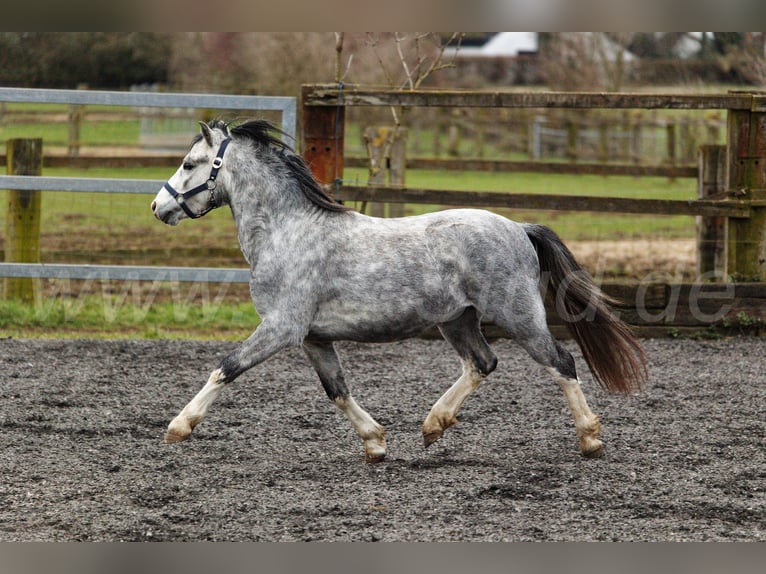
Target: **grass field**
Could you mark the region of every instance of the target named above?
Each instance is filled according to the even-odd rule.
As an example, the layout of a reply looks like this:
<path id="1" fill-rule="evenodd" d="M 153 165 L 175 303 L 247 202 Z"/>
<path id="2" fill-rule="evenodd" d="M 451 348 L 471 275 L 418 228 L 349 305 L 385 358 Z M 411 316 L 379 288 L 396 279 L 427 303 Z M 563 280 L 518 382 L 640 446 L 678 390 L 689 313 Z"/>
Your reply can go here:
<path id="1" fill-rule="evenodd" d="M 10 302 L 0 302 L 0 336 L 212 337 L 238 340 L 249 333 L 259 320 L 250 305 L 246 286 L 143 284 L 44 280 L 43 300 L 32 308 Z M 43 192 L 41 246 L 43 262 L 200 266 L 245 266 L 238 248 L 235 229 L 227 209 L 214 212 L 202 219 L 171 228 L 156 221 L 148 210 L 152 196 L 62 192 Z M 504 191 L 646 198 L 689 199 L 695 196 L 696 181 L 684 179 L 551 175 L 528 173 L 466 173 L 408 170 L 407 183 L 410 187 L 461 190 Z M 693 238 L 695 219 L 684 216 L 646 216 L 519 210 L 495 210 L 513 219 L 544 223 L 558 232 L 566 241 L 606 241 L 654 237 L 671 238 Z M 83 125 L 82 140 L 89 145 L 135 145 L 139 134 L 137 122 L 123 120 Z M 59 176 L 111 177 L 165 180 L 175 168 L 107 169 L 73 170 L 45 169 L 44 175 Z M 11 124 L 0 128 L 0 138 L 42 136 L 45 142 L 66 145 L 66 125 L 52 122 L 27 126 Z M 365 183 L 368 177 L 365 169 L 347 169 L 343 178 L 352 183 Z M 444 208 L 444 205 L 405 205 L 406 216 Z M 5 220 L 5 202 L 1 202 L 0 215 Z"/>

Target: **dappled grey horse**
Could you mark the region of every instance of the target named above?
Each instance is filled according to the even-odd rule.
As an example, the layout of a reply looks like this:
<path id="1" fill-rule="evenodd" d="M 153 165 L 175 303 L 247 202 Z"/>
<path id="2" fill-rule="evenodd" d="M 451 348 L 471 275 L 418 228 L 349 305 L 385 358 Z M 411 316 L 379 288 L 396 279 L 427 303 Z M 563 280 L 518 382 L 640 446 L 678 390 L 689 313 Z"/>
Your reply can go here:
<path id="1" fill-rule="evenodd" d="M 544 226 L 518 223 L 483 210 L 459 209 L 396 219 L 369 218 L 332 200 L 315 180 L 303 160 L 278 138 L 272 125 L 258 119 L 230 128 L 222 122 L 203 123 L 180 167 L 152 201 L 151 208 L 157 219 L 174 226 L 186 218 L 198 218 L 218 206 L 229 205 L 236 223 L 241 250 L 250 267 L 250 291 L 261 322 L 253 334 L 219 364 L 201 390 L 170 423 L 165 436 L 167 443 L 187 439 L 222 389 L 241 374 L 288 346 L 302 346 L 329 397 L 350 420 L 363 442 L 367 461 L 380 461 L 386 454 L 385 430 L 350 395 L 333 341 L 387 342 L 412 337 L 435 325 L 461 358 L 463 374 L 434 404 L 421 427 L 426 447 L 434 442 L 454 423 L 462 403 L 496 367 L 497 360 L 480 329 L 481 320 L 491 322 L 507 330 L 530 355 L 550 372 L 562 389 L 571 410 L 582 454 L 597 457 L 603 452 L 598 417 L 591 412 L 581 389 L 572 355 L 553 338 L 547 326 L 543 292 L 554 300 L 558 311 L 570 327 L 595 378 L 606 390 L 627 393 L 639 388 L 647 376 L 643 350 L 626 325 L 613 314 L 609 302 L 555 234 Z"/>

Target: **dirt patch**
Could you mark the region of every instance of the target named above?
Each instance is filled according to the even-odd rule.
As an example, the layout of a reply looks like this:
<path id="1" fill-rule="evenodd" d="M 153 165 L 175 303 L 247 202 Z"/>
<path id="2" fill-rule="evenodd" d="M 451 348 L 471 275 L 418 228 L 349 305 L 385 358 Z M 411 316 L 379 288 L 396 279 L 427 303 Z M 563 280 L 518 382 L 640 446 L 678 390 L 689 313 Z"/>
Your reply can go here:
<path id="1" fill-rule="evenodd" d="M 281 541 L 712 540 L 765 540 L 766 487 L 764 342 L 754 337 L 721 341 L 653 340 L 645 342 L 652 367 L 649 388 L 632 400 L 598 392 L 586 372 L 582 377 L 593 410 L 601 416 L 607 450 L 603 459 L 585 460 L 578 454 L 574 431 L 560 390 L 512 341 L 494 343 L 501 366 L 464 405 L 460 423 L 426 452 L 418 430 L 430 406 L 459 374 L 459 362 L 443 341 L 414 340 L 390 345 L 339 345 L 354 396 L 388 429 L 390 455 L 382 464 L 365 465 L 359 439 L 323 394 L 316 377 L 299 351 L 289 350 L 243 375 L 219 400 L 190 442 L 169 446 L 160 441 L 166 424 L 198 389 L 232 344 L 181 341 L 0 340 L 0 449 L 0 540 L 256 540 Z"/>
<path id="2" fill-rule="evenodd" d="M 696 263 L 696 239 L 678 239 L 644 238 L 646 239 L 623 240 L 575 241 L 568 244 L 578 261 L 596 277 L 613 278 L 627 278 L 635 280 L 643 280 L 649 276 L 666 281 L 685 281 L 694 280 L 697 274 Z"/>

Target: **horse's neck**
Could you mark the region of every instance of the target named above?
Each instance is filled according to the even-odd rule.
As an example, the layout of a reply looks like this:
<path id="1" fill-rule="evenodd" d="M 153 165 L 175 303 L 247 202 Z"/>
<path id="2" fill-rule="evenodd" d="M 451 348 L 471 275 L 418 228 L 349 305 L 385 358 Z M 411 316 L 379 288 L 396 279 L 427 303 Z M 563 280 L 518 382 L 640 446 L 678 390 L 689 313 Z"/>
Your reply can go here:
<path id="1" fill-rule="evenodd" d="M 276 236 L 294 233 L 308 233 L 316 223 L 311 221 L 315 211 L 308 201 L 302 202 L 304 198 L 286 195 L 294 190 L 284 190 L 284 194 L 275 193 L 270 197 L 252 190 L 247 190 L 232 199 L 231 208 L 237 230 L 239 244 L 245 258 L 252 267 L 256 266 L 261 249 L 270 248 Z"/>

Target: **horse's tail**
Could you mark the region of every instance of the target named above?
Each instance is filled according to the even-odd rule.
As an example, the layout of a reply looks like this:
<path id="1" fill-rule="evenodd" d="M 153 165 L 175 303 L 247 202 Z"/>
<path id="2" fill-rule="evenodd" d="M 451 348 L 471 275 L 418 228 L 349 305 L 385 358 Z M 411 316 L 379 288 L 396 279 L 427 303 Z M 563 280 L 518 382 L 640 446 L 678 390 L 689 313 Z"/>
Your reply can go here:
<path id="1" fill-rule="evenodd" d="M 628 394 L 641 388 L 647 378 L 646 357 L 643 348 L 628 326 L 616 316 L 611 307 L 617 302 L 603 293 L 584 269 L 579 265 L 570 251 L 553 231 L 542 225 L 525 224 L 524 228 L 536 250 L 542 275 L 541 284 L 546 292 L 548 286 L 553 287 L 551 295 L 555 300 L 556 309 L 577 342 L 590 369 L 598 383 L 608 391 Z"/>

